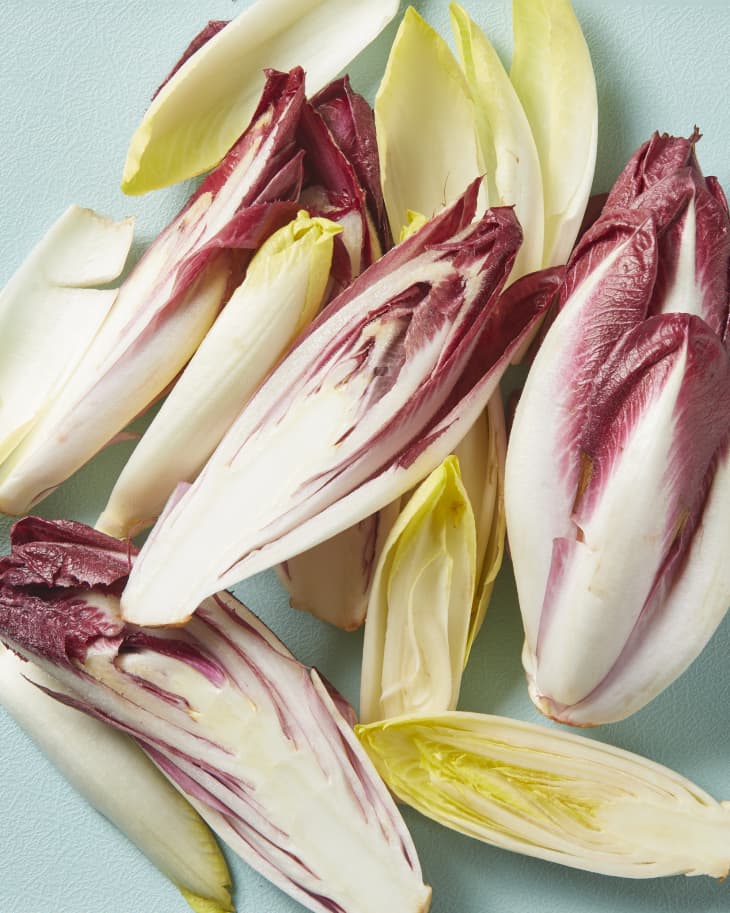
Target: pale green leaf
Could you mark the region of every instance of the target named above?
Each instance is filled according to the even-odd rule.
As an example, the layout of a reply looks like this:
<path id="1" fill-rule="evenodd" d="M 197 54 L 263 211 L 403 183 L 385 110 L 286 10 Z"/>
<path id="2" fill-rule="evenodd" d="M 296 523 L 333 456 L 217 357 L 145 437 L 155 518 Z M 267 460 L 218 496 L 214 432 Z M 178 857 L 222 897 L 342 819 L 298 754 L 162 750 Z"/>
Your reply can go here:
<path id="1" fill-rule="evenodd" d="M 423 20 L 413 7 L 409 7 L 397 33 L 375 102 L 375 115 L 383 190 L 387 213 L 394 237 L 398 237 L 401 227 L 408 223 L 408 210 L 415 210 L 429 218 L 461 194 L 470 183 L 482 173 L 476 139 L 474 108 L 463 74 L 444 40 Z M 479 208 L 486 206 L 486 187 Z"/>
<path id="2" fill-rule="evenodd" d="M 484 620 L 496 578 L 502 564 L 506 526 L 504 506 L 504 472 L 506 452 L 506 433 L 501 393 L 498 389 L 491 398 L 485 411 L 455 449 L 461 470 L 461 477 L 475 516 L 476 530 L 476 585 L 468 636 L 465 663 Z"/>
<path id="3" fill-rule="evenodd" d="M 517 94 L 496 52 L 485 35 L 459 4 L 451 3 L 450 8 L 452 26 L 467 83 L 474 105 L 478 142 L 491 205 L 513 205 L 523 230 L 524 239 L 511 274 L 512 280 L 542 267 L 544 235 L 543 188 L 539 157 L 528 119 Z"/>
<path id="4" fill-rule="evenodd" d="M 476 565 L 476 536 L 473 512 L 460 477 L 457 458 L 450 456 L 423 481 L 408 501 L 387 538 L 377 566 L 366 617 L 360 705 L 361 720 L 369 721 L 417 710 L 435 712 L 456 707 L 469 634 Z"/>
<path id="5" fill-rule="evenodd" d="M 288 71 L 297 65 L 305 69 L 309 96 L 325 86 L 378 35 L 398 11 L 398 0 L 258 0 L 193 54 L 157 94 L 131 140 L 124 169 L 122 188 L 128 194 L 140 194 L 184 180 L 214 167 L 243 132 L 252 117 L 264 84 L 264 68 Z"/>
<path id="6" fill-rule="evenodd" d="M 510 77 L 525 110 L 536 142 L 541 167 L 545 204 L 545 229 L 543 267 L 566 262 L 577 236 L 590 192 L 595 168 L 597 143 L 597 99 L 595 79 L 589 51 L 579 24 L 569 0 L 513 0 L 514 51 Z"/>
<path id="7" fill-rule="evenodd" d="M 5 460 L 31 429 L 44 406 L 81 358 L 107 315 L 117 295 L 117 290 L 93 288 L 116 279 L 123 269 L 133 237 L 133 218 L 115 222 L 86 209 L 73 205 L 57 220 L 0 293 L 0 390 L 0 462 Z"/>

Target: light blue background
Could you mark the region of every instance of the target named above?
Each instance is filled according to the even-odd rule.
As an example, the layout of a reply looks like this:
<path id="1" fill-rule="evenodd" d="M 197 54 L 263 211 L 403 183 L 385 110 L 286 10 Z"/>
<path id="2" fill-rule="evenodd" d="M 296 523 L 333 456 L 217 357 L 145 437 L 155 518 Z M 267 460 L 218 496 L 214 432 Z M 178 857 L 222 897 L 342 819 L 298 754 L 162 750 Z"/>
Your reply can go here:
<path id="1" fill-rule="evenodd" d="M 3 37 L 0 46 L 0 283 L 4 283 L 48 226 L 73 201 L 116 217 L 137 214 L 139 243 L 149 241 L 181 204 L 187 192 L 182 186 L 141 199 L 127 199 L 117 190 L 127 144 L 152 92 L 190 38 L 210 18 L 232 18 L 246 3 L 222 0 L 2 0 Z M 600 131 L 596 189 L 607 189 L 627 157 L 655 128 L 687 134 L 697 123 L 705 134 L 698 151 L 704 168 L 730 188 L 730 118 L 727 113 L 730 6 L 725 2 L 684 3 L 672 0 L 574 0 L 594 58 L 599 90 Z M 130 844 L 80 799 L 10 721 L 0 711 L 0 913 L 182 913 L 188 908 L 172 887 Z M 433 913 L 719 913 L 730 909 L 730 887 L 705 878 L 631 882 L 583 873 L 500 851 L 451 833 L 406 810 L 427 880 L 434 886 Z M 727 619 L 695 666 L 650 706 L 630 720 L 588 734 L 649 756 L 679 770 L 719 798 L 730 798 L 730 624 Z M 519 663 L 521 634 L 511 575 L 505 567 L 465 680 L 461 707 L 534 719 Z M 239 595 L 269 622 L 302 661 L 316 665 L 354 701 L 357 696 L 361 635 L 342 635 L 290 610 L 272 575 L 265 574 L 238 588 Z M 131 446 L 121 443 L 102 454 L 41 506 L 43 515 L 94 521 Z M 300 907 L 231 858 L 240 913 L 295 913 Z M 510 45 L 509 0 L 464 0 L 464 4 L 508 58 Z M 350 69 L 355 87 L 373 97 L 396 28 L 392 26 Z M 415 6 L 447 35 L 446 0 L 428 0 Z"/>

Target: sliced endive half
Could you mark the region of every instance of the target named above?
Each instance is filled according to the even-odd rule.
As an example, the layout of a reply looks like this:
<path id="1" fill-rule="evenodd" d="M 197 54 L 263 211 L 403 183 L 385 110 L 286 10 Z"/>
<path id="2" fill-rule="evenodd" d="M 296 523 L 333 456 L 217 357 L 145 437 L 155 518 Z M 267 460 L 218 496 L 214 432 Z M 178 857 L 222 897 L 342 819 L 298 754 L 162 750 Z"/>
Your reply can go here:
<path id="1" fill-rule="evenodd" d="M 376 570 L 366 618 L 361 686 L 360 720 L 368 722 L 411 712 L 436 712 L 456 708 L 469 638 L 476 573 L 476 534 L 474 514 L 460 476 L 458 460 L 452 455 L 433 471 L 411 496 L 388 536 Z"/>
<path id="2" fill-rule="evenodd" d="M 576 868 L 614 876 L 644 878 L 681 874 L 725 877 L 730 867 L 730 802 L 718 802 L 682 776 L 654 762 L 621 749 L 560 730 L 495 716 L 453 712 L 436 716 L 412 715 L 356 728 L 356 733 L 377 769 L 396 797 L 442 824 L 493 845 Z"/>
<path id="3" fill-rule="evenodd" d="M 243 132 L 255 109 L 264 83 L 264 68 L 274 68 L 286 71 L 301 65 L 307 72 L 308 93 L 314 93 L 327 84 L 382 31 L 399 10 L 397 0 L 259 0 L 210 38 L 177 69 L 157 93 L 130 142 L 121 185 L 125 193 L 140 194 L 184 180 L 214 167 Z"/>
<path id="4" fill-rule="evenodd" d="M 205 602 L 188 625 L 155 632 L 124 624 L 119 614 L 119 597 L 137 549 L 77 523 L 28 517 L 11 530 L 12 553 L 0 562 L 0 638 L 61 681 L 64 691 L 48 693 L 129 734 L 216 832 L 242 859 L 313 913 L 427 913 L 432 891 L 424 883 L 415 847 L 393 801 L 352 731 L 353 708 L 312 670 L 298 662 L 285 647 L 246 607 L 224 591 Z"/>
<path id="5" fill-rule="evenodd" d="M 485 35 L 458 3 L 450 3 L 451 22 L 462 67 L 473 103 L 476 131 L 490 205 L 513 205 L 524 234 L 524 239 L 513 269 L 512 279 L 541 268 L 543 264 L 544 228 L 543 186 L 538 152 L 524 108 L 497 53 Z"/>
<path id="6" fill-rule="evenodd" d="M 473 180 L 482 173 L 476 138 L 474 108 L 464 76 L 446 43 L 422 18 L 413 7 L 408 7 L 396 36 L 374 106 L 384 198 L 391 229 L 395 238 L 408 220 L 408 210 L 416 210 L 429 218 L 456 199 Z M 486 189 L 482 187 L 478 209 L 479 213 L 487 202 Z"/>
<path id="7" fill-rule="evenodd" d="M 69 377 L 18 447 L 0 468 L 0 510 L 11 515 L 25 513 L 89 460 L 164 392 L 197 349 L 250 259 L 263 240 L 295 216 L 302 177 L 302 155 L 294 142 L 304 100 L 304 73 L 296 69 L 288 74 L 271 72 L 252 123 L 218 169 L 211 173 L 170 223 L 151 244 L 123 282 L 106 319 Z"/>
<path id="8" fill-rule="evenodd" d="M 30 430 L 44 406 L 81 358 L 106 317 L 117 295 L 117 290 L 94 288 L 115 280 L 122 272 L 133 238 L 134 220 L 130 218 L 116 222 L 73 204 L 51 227 L 0 293 L 0 335 L 2 356 L 0 360 L 0 461 L 5 459 Z"/>
<path id="9" fill-rule="evenodd" d="M 195 810 L 157 769 L 132 739 L 101 722 L 53 700 L 42 689 L 60 693 L 68 693 L 55 678 L 32 663 L 21 659 L 0 644 L 0 704 L 82 796 L 124 833 L 179 890 L 197 913 L 216 913 L 233 910 L 228 889 L 231 881 L 225 860 L 211 832 Z"/>
<path id="10" fill-rule="evenodd" d="M 484 409 L 516 347 L 540 315 L 547 299 L 539 288 L 527 299 L 516 303 L 512 289 L 522 290 L 522 280 L 500 296 L 501 285 L 511 269 L 520 234 L 511 210 L 492 209 L 472 225 L 478 185 L 475 181 L 464 198 L 377 262 L 324 310 L 262 385 L 235 422 L 191 488 L 174 493 L 135 565 L 123 597 L 123 610 L 130 621 L 161 624 L 184 620 L 200 601 L 198 595 L 217 591 L 318 544 L 375 512 L 413 487 L 447 456 Z"/>
<path id="11" fill-rule="evenodd" d="M 330 220 L 311 217 L 301 210 L 297 218 L 268 238 L 249 264 L 245 279 L 228 302 L 135 449 L 115 485 L 97 528 L 117 537 L 131 536 L 155 521 L 178 482 L 192 482 L 252 393 L 289 347 L 296 335 L 311 321 L 321 306 L 329 279 L 334 237 L 342 229 Z"/>
<path id="12" fill-rule="evenodd" d="M 510 77 L 526 113 L 538 149 L 544 194 L 545 220 L 543 266 L 565 263 L 573 246 L 583 218 L 593 179 L 597 147 L 597 97 L 595 79 L 589 51 L 579 23 L 568 0 L 513 0 L 514 49 Z"/>

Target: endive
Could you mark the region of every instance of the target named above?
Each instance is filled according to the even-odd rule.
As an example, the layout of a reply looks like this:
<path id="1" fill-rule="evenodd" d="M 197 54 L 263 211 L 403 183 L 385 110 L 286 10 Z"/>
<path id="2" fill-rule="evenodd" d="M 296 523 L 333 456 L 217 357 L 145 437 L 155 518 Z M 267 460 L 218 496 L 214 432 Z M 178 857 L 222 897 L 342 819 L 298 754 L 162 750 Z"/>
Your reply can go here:
<path id="1" fill-rule="evenodd" d="M 301 151 L 296 148 L 295 137 L 304 100 L 303 73 L 297 69 L 290 74 L 270 73 L 253 121 L 222 164 L 202 184 L 181 212 L 152 244 L 123 283 L 108 316 L 67 381 L 0 469 L 0 510 L 13 514 L 23 513 L 76 471 L 153 401 L 178 374 L 207 332 L 252 252 L 272 232 L 296 214 L 295 204 L 281 201 L 297 199 L 302 181 Z"/>
<path id="2" fill-rule="evenodd" d="M 730 802 L 719 803 L 688 780 L 661 765 L 621 749 L 560 730 L 494 716 L 453 712 L 434 715 L 415 714 L 355 728 L 358 736 L 377 769 L 397 798 L 442 824 L 498 847 L 602 874 L 633 878 L 645 878 L 680 874 L 725 877 L 730 869 Z"/>
<path id="3" fill-rule="evenodd" d="M 326 126 L 342 154 L 339 159 L 340 186 L 355 203 L 348 212 L 342 213 L 342 192 L 333 191 L 337 181 L 329 177 L 331 205 L 319 206 L 320 211 L 327 212 L 344 227 L 346 258 L 338 255 L 338 239 L 335 239 L 335 262 L 333 266 L 333 282 L 329 293 L 346 288 L 360 273 L 393 245 L 383 199 L 373 113 L 365 98 L 352 91 L 348 78 L 344 77 L 327 86 L 312 99 L 312 106 Z M 277 568 L 279 578 L 289 594 L 292 607 L 309 612 L 321 619 L 346 630 L 357 629 L 364 620 L 375 565 L 385 538 L 397 515 L 398 505 L 394 503 L 307 551 L 292 557 Z M 320 160 L 339 160 L 324 149 L 325 142 L 319 141 Z M 323 195 L 321 189 L 314 195 L 306 189 L 303 196 L 316 202 Z"/>
<path id="4" fill-rule="evenodd" d="M 544 308 L 543 295 L 530 295 L 518 305 L 498 292 L 511 268 L 521 235 L 511 210 L 491 210 L 471 226 L 479 187 L 474 183 L 460 200 L 378 261 L 326 308 L 257 392 L 226 435 L 192 487 L 175 493 L 146 543 L 123 596 L 123 613 L 129 621 L 159 624 L 185 620 L 204 596 L 312 547 L 390 503 L 439 464 L 482 411 L 514 349 Z"/>
<path id="5" fill-rule="evenodd" d="M 397 238 L 402 225 L 408 223 L 408 210 L 416 210 L 429 218 L 455 199 L 474 178 L 483 173 L 476 139 L 474 106 L 462 72 L 443 38 L 426 23 L 413 7 L 408 7 L 395 38 L 374 105 L 385 204 L 393 236 Z M 484 184 L 480 207 L 487 204 L 487 188 Z"/>
<path id="6" fill-rule="evenodd" d="M 586 726 L 620 719 L 639 709 L 673 681 L 698 655 L 730 606 L 730 564 L 727 560 L 727 516 L 730 509 L 730 358 L 725 346 L 729 303 L 730 225 L 726 203 L 715 182 L 703 179 L 694 154 L 694 141 L 656 135 L 635 154 L 609 197 L 600 218 L 582 239 L 571 260 L 561 295 L 562 307 L 537 354 L 515 414 L 506 465 L 506 501 L 508 533 L 525 631 L 524 660 L 533 699 L 542 712 L 566 722 Z"/>
<path id="7" fill-rule="evenodd" d="M 544 238 L 544 216 L 543 185 L 539 156 L 531 128 L 519 98 L 496 52 L 484 34 L 461 6 L 452 2 L 449 7 L 452 27 L 465 78 L 474 107 L 475 127 L 481 163 L 491 205 L 513 205 L 524 233 L 524 242 L 516 260 L 512 279 L 543 267 Z M 564 144 L 574 143 L 574 137 L 566 134 Z"/>
<path id="8" fill-rule="evenodd" d="M 180 181 L 208 170 L 219 163 L 251 119 L 264 83 L 263 69 L 271 66 L 285 71 L 299 65 L 306 69 L 310 94 L 326 85 L 379 34 L 397 12 L 398 0 L 258 0 L 198 48 L 171 76 L 156 95 L 131 140 L 124 168 L 122 188 L 126 193 L 139 194 Z"/>
<path id="9" fill-rule="evenodd" d="M 59 703 L 47 695 L 49 691 L 66 693 L 58 681 L 31 662 L 24 661 L 0 645 L 0 703 L 84 798 L 128 836 L 181 891 L 193 909 L 203 913 L 233 910 L 229 893 L 230 878 L 224 858 L 207 827 L 188 802 L 177 792 L 131 739 L 101 722 Z"/>
<path id="10" fill-rule="evenodd" d="M 133 239 L 133 218 L 115 222 L 74 204 L 57 220 L 0 293 L 0 336 L 2 348 L 0 363 L 0 463 L 8 456 L 29 432 L 48 403 L 85 352 L 114 303 L 117 290 L 94 288 L 117 279 L 122 271 Z"/>
<path id="11" fill-rule="evenodd" d="M 360 720 L 370 722 L 410 712 L 437 712 L 456 708 L 470 635 L 476 575 L 476 533 L 474 513 L 461 480 L 457 458 L 449 456 L 413 493 L 388 536 L 375 572 L 365 625 L 360 702 Z"/>
<path id="12" fill-rule="evenodd" d="M 514 47 L 510 76 L 528 119 L 538 152 L 544 198 L 544 239 L 543 266 L 547 267 L 567 261 L 578 234 L 591 190 L 597 153 L 597 91 L 589 49 L 569 0 L 513 0 L 513 21 Z"/>
<path id="13" fill-rule="evenodd" d="M 192 482 L 252 393 L 286 351 L 294 338 L 311 320 L 320 308 L 329 280 L 334 235 L 341 231 L 335 223 L 309 216 L 304 210 L 297 218 L 268 238 L 252 259 L 244 281 L 233 294 L 133 452 L 116 483 L 96 528 L 119 537 L 132 535 L 155 521 L 178 482 Z"/>
<path id="14" fill-rule="evenodd" d="M 355 630 L 365 619 L 376 565 L 388 534 L 392 528 L 404 500 L 406 495 L 349 528 L 309 550 L 286 561 L 278 569 L 279 578 L 289 593 L 292 607 L 308 611 L 317 617 L 346 630 Z M 475 595 L 475 618 L 469 633 L 469 648 L 481 625 L 502 560 L 505 532 L 503 485 L 506 438 L 501 394 L 498 389 L 491 397 L 487 408 L 456 447 L 463 483 L 475 514 L 476 530 L 477 589 Z M 425 218 L 413 212 L 409 224 L 401 233 L 402 241 L 425 223 Z"/>
<path id="15" fill-rule="evenodd" d="M 11 647 L 58 678 L 66 694 L 51 690 L 52 695 L 134 736 L 147 754 L 226 842 L 259 872 L 315 913 L 378 913 L 391 908 L 407 913 L 426 913 L 431 891 L 423 882 L 415 849 L 397 809 L 351 730 L 351 708 L 315 672 L 298 663 L 266 627 L 233 597 L 223 592 L 205 601 L 186 628 L 152 632 L 122 622 L 118 601 L 136 550 L 80 524 L 29 519 L 17 523 L 10 536 L 14 551 L 0 563 L 0 637 Z"/>

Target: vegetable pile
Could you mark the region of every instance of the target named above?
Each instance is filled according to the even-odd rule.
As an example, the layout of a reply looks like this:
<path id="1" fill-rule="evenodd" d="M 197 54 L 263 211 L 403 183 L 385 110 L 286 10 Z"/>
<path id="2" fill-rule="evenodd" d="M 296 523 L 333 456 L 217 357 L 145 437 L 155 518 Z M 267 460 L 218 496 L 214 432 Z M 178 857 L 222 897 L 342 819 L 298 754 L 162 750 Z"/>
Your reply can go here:
<path id="1" fill-rule="evenodd" d="M 730 606 L 730 211 L 720 183 L 700 169 L 698 129 L 685 138 L 655 131 L 628 161 L 605 197 L 589 201 L 598 149 L 598 100 L 589 49 L 569 0 L 513 0 L 514 55 L 509 73 L 483 31 L 456 2 L 449 7 L 455 49 L 412 8 L 404 10 L 373 107 L 340 71 L 397 16 L 393 0 L 258 0 L 230 23 L 210 22 L 191 43 L 158 90 L 130 143 L 121 188 L 138 195 L 205 173 L 178 214 L 125 273 L 134 219 L 117 222 L 75 204 L 59 217 L 0 294 L 6 358 L 0 368 L 0 510 L 16 518 L 0 568 L 0 703 L 89 801 L 131 838 L 199 913 L 234 910 L 230 872 L 215 837 L 304 908 L 320 913 L 420 913 L 449 906 L 422 866 L 397 800 L 450 829 L 507 850 L 604 875 L 638 879 L 681 874 L 724 878 L 730 870 L 730 805 L 654 761 L 560 726 L 602 726 L 640 711 L 687 669 L 711 638 Z M 524 689 L 547 720 L 540 724 L 459 709 L 460 686 L 509 548 L 524 631 Z M 358 711 L 226 588 L 274 568 L 293 606 L 345 631 L 364 628 Z M 95 523 L 25 516 L 161 399 Z M 516 390 L 505 415 L 503 380 Z"/>

